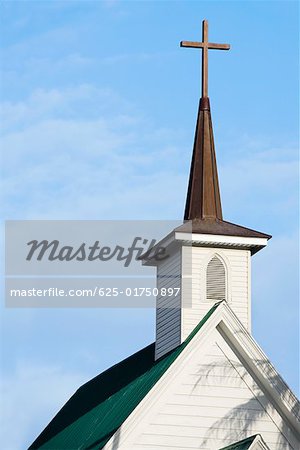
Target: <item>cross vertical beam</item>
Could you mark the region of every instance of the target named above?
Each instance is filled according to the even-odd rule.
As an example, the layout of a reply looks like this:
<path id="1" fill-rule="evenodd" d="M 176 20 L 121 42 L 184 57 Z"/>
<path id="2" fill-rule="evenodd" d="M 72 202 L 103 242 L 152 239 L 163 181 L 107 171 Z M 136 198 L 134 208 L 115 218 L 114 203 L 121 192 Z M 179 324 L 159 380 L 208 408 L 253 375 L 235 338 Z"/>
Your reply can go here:
<path id="1" fill-rule="evenodd" d="M 207 97 L 208 95 L 208 46 L 207 48 L 208 40 L 208 23 L 205 19 L 202 24 L 202 40 L 203 44 L 202 53 L 202 97 Z"/>
<path id="2" fill-rule="evenodd" d="M 208 97 L 208 49 L 229 50 L 231 45 L 227 44 L 208 43 L 208 21 L 203 19 L 202 26 L 202 42 L 182 41 L 181 40 L 180 47 L 199 48 L 202 50 L 202 97 Z"/>

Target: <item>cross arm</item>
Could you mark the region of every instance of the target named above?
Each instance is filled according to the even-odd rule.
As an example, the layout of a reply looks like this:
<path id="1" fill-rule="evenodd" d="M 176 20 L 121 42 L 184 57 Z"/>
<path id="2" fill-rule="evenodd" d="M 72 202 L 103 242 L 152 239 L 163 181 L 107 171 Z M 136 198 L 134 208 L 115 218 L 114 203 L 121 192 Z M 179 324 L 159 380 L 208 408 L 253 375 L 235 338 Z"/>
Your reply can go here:
<path id="1" fill-rule="evenodd" d="M 181 41 L 180 43 L 180 47 L 199 48 L 204 48 L 224 50 L 228 50 L 230 49 L 230 45 L 228 44 L 208 43 L 199 42 L 187 41 Z"/>
<path id="2" fill-rule="evenodd" d="M 207 45 L 209 49 L 215 49 L 224 50 L 228 50 L 230 49 L 230 45 L 228 44 L 209 43 Z"/>

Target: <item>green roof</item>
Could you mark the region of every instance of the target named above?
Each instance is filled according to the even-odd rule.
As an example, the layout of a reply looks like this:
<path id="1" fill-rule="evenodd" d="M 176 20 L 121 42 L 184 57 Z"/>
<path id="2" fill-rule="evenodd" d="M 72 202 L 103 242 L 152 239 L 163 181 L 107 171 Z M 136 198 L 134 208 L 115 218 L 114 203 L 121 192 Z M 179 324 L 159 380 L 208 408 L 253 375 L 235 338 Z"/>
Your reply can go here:
<path id="1" fill-rule="evenodd" d="M 254 435 L 252 436 L 235 443 L 225 447 L 219 450 L 248 450 L 254 441 L 257 436 L 258 435 Z"/>
<path id="2" fill-rule="evenodd" d="M 172 364 L 220 304 L 216 303 L 209 311 L 189 336 L 184 343 L 157 361 L 154 360 L 154 343 L 148 346 L 102 373 L 79 388 L 29 448 L 29 450 L 37 449 L 50 450 L 73 450 L 82 449 L 89 450 L 102 448 Z"/>

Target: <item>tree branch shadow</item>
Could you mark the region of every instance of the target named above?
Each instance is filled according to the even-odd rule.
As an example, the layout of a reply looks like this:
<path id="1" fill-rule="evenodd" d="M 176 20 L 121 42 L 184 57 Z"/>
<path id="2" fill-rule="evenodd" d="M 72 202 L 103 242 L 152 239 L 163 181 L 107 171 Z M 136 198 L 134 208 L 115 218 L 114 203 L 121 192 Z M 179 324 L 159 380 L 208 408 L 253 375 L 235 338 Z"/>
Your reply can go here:
<path id="1" fill-rule="evenodd" d="M 209 386 L 213 388 L 216 384 L 225 387 L 233 387 L 236 380 L 236 387 L 246 386 L 250 390 L 253 395 L 248 399 L 233 407 L 229 407 L 229 411 L 221 418 L 214 421 L 207 431 L 198 448 L 209 446 L 211 440 L 225 440 L 233 443 L 262 431 L 257 428 L 259 421 L 265 420 L 266 415 L 274 424 L 278 431 L 277 440 L 274 448 L 281 450 L 292 450 L 293 448 L 289 443 L 288 436 L 291 432 L 283 420 L 282 430 L 278 428 L 271 416 L 275 409 L 281 416 L 281 414 L 271 400 L 269 394 L 262 388 L 253 375 L 240 359 L 232 361 L 221 350 L 225 359 L 217 359 L 210 363 L 201 366 L 197 372 L 197 379 L 193 387 L 192 392 L 200 389 L 200 396 L 202 387 Z M 289 397 L 292 413 L 299 417 L 300 404 L 296 397 L 291 398 L 290 391 L 288 387 L 279 376 L 275 376 L 273 371 L 269 364 L 262 360 L 255 360 L 257 366 L 267 377 L 271 385 L 279 392 L 282 399 Z M 246 373 L 250 373 L 251 378 L 255 381 L 251 387 L 245 379 Z M 230 385 L 223 384 L 225 379 Z M 235 373 L 236 378 L 233 375 L 233 370 Z M 258 385 L 258 389 L 254 388 Z"/>

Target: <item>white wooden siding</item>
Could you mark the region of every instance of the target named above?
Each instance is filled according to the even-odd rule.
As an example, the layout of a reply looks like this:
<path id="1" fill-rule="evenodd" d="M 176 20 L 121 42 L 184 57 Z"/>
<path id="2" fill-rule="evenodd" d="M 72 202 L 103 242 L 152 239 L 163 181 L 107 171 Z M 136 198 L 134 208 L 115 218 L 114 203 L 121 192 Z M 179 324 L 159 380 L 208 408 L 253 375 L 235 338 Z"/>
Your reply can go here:
<path id="1" fill-rule="evenodd" d="M 217 330 L 214 330 L 204 353 L 199 350 L 199 355 L 193 353 L 188 364 L 184 364 L 173 379 L 167 390 L 161 393 L 159 398 L 144 415 L 140 423 L 136 423 L 133 433 L 126 439 L 125 446 L 120 448 L 135 450 L 188 450 L 215 450 L 254 434 L 260 433 L 271 450 L 298 450 L 295 438 L 272 405 L 253 379 L 245 381 L 242 373 L 246 370 L 241 362 L 224 340 Z"/>
<path id="2" fill-rule="evenodd" d="M 156 335 L 155 356 L 156 360 L 176 347 L 181 343 L 181 295 L 180 291 L 178 295 L 166 296 L 158 295 L 157 299 L 156 320 Z M 181 250 L 177 249 L 170 257 L 162 262 L 157 269 L 157 287 L 159 291 L 163 288 L 181 288 Z"/>
<path id="3" fill-rule="evenodd" d="M 185 273 L 186 278 L 190 277 L 190 282 L 183 283 L 182 290 L 182 302 L 183 306 L 182 317 L 182 340 L 184 340 L 212 306 L 214 302 L 207 299 L 206 290 L 206 273 L 207 265 L 214 255 L 218 255 L 225 264 L 226 272 L 226 299 L 235 313 L 247 329 L 250 329 L 251 302 L 250 295 L 250 265 L 251 261 L 250 251 L 237 249 L 206 248 L 206 247 L 187 246 L 182 248 L 182 258 L 183 276 Z M 185 307 L 189 300 L 193 307 Z"/>

